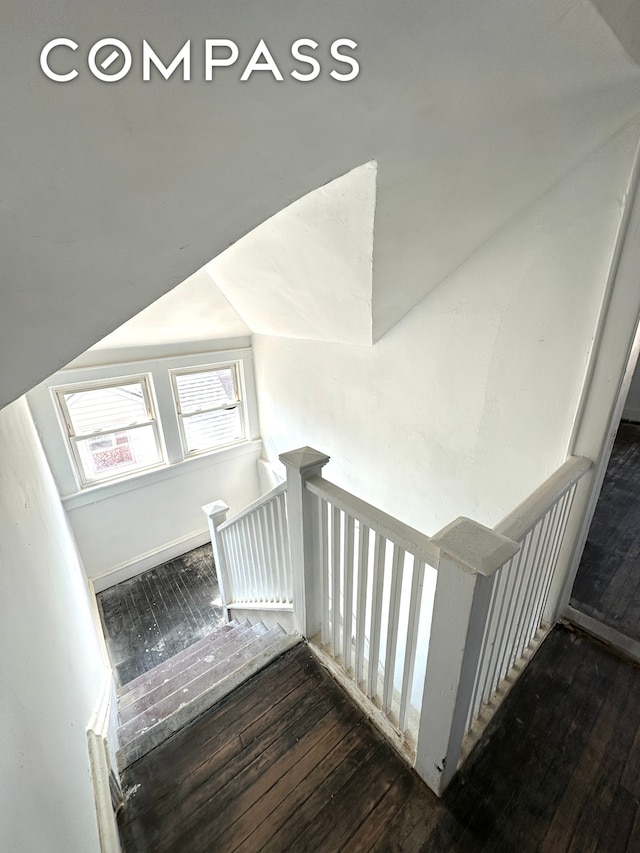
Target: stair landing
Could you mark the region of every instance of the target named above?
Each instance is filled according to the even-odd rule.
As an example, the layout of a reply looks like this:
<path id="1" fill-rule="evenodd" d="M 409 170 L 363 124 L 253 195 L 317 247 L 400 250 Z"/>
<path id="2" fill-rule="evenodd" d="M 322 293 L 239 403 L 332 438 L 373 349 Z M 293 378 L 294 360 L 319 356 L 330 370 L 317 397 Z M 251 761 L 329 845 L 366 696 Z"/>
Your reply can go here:
<path id="1" fill-rule="evenodd" d="M 252 626 L 246 621 L 241 623 L 232 622 L 217 629 L 196 643 L 125 685 L 121 690 L 118 702 L 119 710 L 119 739 L 118 766 L 122 770 L 159 745 L 214 705 L 236 688 L 300 641 L 299 637 L 286 634 L 279 625 L 268 629 L 261 623 Z"/>

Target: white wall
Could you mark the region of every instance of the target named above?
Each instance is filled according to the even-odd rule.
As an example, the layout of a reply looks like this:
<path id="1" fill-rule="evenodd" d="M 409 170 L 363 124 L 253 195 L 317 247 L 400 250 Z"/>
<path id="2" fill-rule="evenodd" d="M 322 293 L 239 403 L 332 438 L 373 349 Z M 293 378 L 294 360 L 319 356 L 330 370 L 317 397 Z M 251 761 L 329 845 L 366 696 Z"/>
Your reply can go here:
<path id="1" fill-rule="evenodd" d="M 590 157 L 551 192 L 476 254 L 372 348 L 257 336 L 254 342 L 262 435 L 268 458 L 306 443 L 333 457 L 325 476 L 430 535 L 460 514 L 492 526 L 564 461 L 621 214 L 640 128 L 637 120 Z"/>
<path id="2" fill-rule="evenodd" d="M 260 495 L 257 464 L 261 454 L 261 442 L 252 442 L 247 447 L 197 460 L 195 466 L 188 462 L 173 476 L 158 481 L 143 475 L 134 489 L 79 504 L 72 499 L 65 502 L 69 518 L 88 577 L 102 580 L 95 585 L 98 590 L 160 564 L 209 540 L 207 520 L 200 507 L 215 500 L 222 499 L 230 506 L 230 512 L 234 514 Z"/>
<path id="3" fill-rule="evenodd" d="M 0 414 L 0 642 L 2 649 L 0 666 L 0 850 L 27 853 L 90 853 L 99 849 L 94 802 L 90 778 L 85 729 L 97 699 L 103 676 L 102 661 L 91 617 L 82 570 L 64 512 L 24 400 L 19 400 Z"/>
<path id="4" fill-rule="evenodd" d="M 154 342 L 151 335 L 144 348 L 154 348 L 161 356 L 152 360 L 68 369 L 55 374 L 28 393 L 28 401 L 50 465 L 72 527 L 87 576 L 96 581 L 97 590 L 158 565 L 208 540 L 208 522 L 200 507 L 214 500 L 223 499 L 235 513 L 257 498 L 260 492 L 257 465 L 262 449 L 258 419 L 251 349 L 221 350 L 185 356 L 162 357 L 166 344 Z M 156 414 L 162 430 L 166 465 L 120 481 L 106 482 L 84 490 L 79 487 L 53 401 L 52 387 L 77 383 L 101 381 L 135 374 L 148 374 L 152 378 Z M 241 396 L 248 442 L 184 460 L 169 370 L 236 361 L 242 366 Z M 138 328 L 137 338 L 129 329 L 129 340 L 136 352 L 147 331 Z M 186 310 L 189 304 L 188 293 L 182 303 Z"/>

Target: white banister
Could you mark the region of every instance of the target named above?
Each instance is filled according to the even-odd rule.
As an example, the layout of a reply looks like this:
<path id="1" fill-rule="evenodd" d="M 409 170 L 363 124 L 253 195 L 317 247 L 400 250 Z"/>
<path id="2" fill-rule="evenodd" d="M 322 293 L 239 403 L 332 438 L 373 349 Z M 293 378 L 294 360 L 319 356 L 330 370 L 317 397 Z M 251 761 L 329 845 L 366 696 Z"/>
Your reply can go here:
<path id="1" fill-rule="evenodd" d="M 305 447 L 280 455 L 280 460 L 285 466 L 287 474 L 287 505 L 289 520 L 289 546 L 291 558 L 293 589 L 294 623 L 301 636 L 310 637 L 320 632 L 322 624 L 322 581 L 319 563 L 321 548 L 318 526 L 317 499 L 304 487 L 311 476 L 318 479 L 323 466 L 329 461 L 329 457 L 309 447 Z"/>
<path id="2" fill-rule="evenodd" d="M 286 493 L 286 483 L 283 482 L 245 507 L 226 522 L 221 525 L 221 529 L 236 524 L 245 517 L 251 515 L 257 510 L 264 506 L 268 502 L 279 495 Z"/>
<path id="3" fill-rule="evenodd" d="M 434 545 L 432 539 L 330 482 L 320 477 L 309 476 L 306 486 L 309 491 L 342 511 L 346 512 L 370 528 L 378 532 L 387 539 L 400 545 L 405 551 L 422 559 L 429 565 L 436 567 L 438 558 L 438 550 Z"/>
<path id="4" fill-rule="evenodd" d="M 416 755 L 415 769 L 437 794 L 442 792 L 456 771 L 466 726 L 467 716 L 479 664 L 483 637 L 489 611 L 496 571 L 512 558 L 520 548 L 515 542 L 468 519 L 460 518 L 441 531 L 432 541 L 440 550 L 438 574 Z"/>
<path id="5" fill-rule="evenodd" d="M 229 583 L 229 575 L 224 546 L 220 537 L 219 528 L 225 522 L 229 508 L 225 501 L 217 500 L 202 507 L 203 511 L 207 517 L 212 545 L 217 581 L 225 619 L 229 621 L 228 601 Z"/>
<path id="6" fill-rule="evenodd" d="M 308 598 L 310 588 L 314 594 L 312 614 L 307 600 L 306 634 L 318 654 L 352 696 L 395 744 L 413 761 L 418 728 L 417 724 L 429 638 L 432 599 L 429 593 L 435 586 L 435 573 L 439 552 L 428 537 L 324 479 L 311 468 L 325 464 L 327 457 L 307 448 L 296 453 L 303 453 L 303 478 L 298 474 L 299 458 L 280 457 L 288 466 L 288 490 L 293 483 L 303 483 L 303 537 L 310 550 L 303 554 L 301 542 L 294 546 L 293 496 L 289 490 L 292 557 L 297 551 L 299 563 L 305 565 L 304 581 Z M 425 595 L 425 578 L 429 571 L 429 587 Z"/>
<path id="7" fill-rule="evenodd" d="M 557 607 L 558 571 L 577 485 L 592 464 L 586 459 L 572 457 L 492 530 L 466 518 L 459 518 L 432 539 L 321 477 L 329 457 L 307 446 L 281 455 L 288 480 L 227 521 L 227 505 L 220 501 L 206 506 L 225 613 L 234 606 L 293 610 L 293 623 L 338 680 L 437 793 L 442 793 L 510 684 L 549 630 Z"/>
<path id="8" fill-rule="evenodd" d="M 559 497 L 571 489 L 584 475 L 592 466 L 591 460 L 581 457 L 572 456 L 515 509 L 493 528 L 501 534 L 520 542 L 524 537 L 557 501 Z"/>
<path id="9" fill-rule="evenodd" d="M 228 619 L 230 609 L 292 610 L 292 586 L 285 484 L 281 484 L 231 518 L 226 520 L 227 506 L 220 500 L 203 508 L 208 518 L 222 602 Z"/>
<path id="10" fill-rule="evenodd" d="M 571 458 L 491 531 L 465 519 L 459 519 L 431 540 L 441 549 L 416 761 L 416 769 L 437 793 L 442 793 L 463 758 L 469 752 L 495 708 L 514 680 L 508 676 L 520 671 L 551 627 L 550 615 L 556 611 L 552 590 L 577 484 L 592 465 L 588 459 Z M 489 562 L 485 566 L 479 544 L 484 536 Z M 506 551 L 500 552 L 498 543 L 510 543 Z"/>

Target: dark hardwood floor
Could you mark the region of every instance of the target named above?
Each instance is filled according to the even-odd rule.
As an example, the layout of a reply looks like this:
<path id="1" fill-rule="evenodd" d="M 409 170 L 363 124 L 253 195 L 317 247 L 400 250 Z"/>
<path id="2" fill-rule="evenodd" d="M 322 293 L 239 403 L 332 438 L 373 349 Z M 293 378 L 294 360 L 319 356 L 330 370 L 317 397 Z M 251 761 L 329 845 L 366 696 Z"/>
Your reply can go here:
<path id="1" fill-rule="evenodd" d="M 97 600 L 110 659 L 119 685 L 123 685 L 202 638 L 224 622 L 211 548 L 208 544 L 97 594 Z"/>
<path id="2" fill-rule="evenodd" d="M 640 671 L 586 638 L 559 627 L 547 639 L 492 722 L 473 755 L 441 801 L 399 759 L 316 662 L 305 645 L 292 650 L 174 737 L 127 769 L 123 781 L 128 794 L 120 819 L 124 853 L 223 851 L 457 851 L 574 853 L 640 851 Z"/>
<path id="3" fill-rule="evenodd" d="M 623 422 L 619 427 L 609 464 L 572 593 L 571 604 L 577 609 L 633 639 L 640 641 L 640 425 Z"/>

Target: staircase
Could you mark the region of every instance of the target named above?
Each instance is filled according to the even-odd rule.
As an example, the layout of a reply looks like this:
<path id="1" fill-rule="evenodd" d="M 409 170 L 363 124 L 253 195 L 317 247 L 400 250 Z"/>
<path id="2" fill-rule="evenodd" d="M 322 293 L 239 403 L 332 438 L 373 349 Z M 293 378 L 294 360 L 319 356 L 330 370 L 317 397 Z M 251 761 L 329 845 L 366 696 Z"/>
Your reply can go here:
<path id="1" fill-rule="evenodd" d="M 252 626 L 248 621 L 241 622 L 231 621 L 173 657 L 125 685 L 119 698 L 118 767 L 122 770 L 147 753 L 223 698 L 240 684 L 255 674 L 300 641 L 299 637 L 286 634 L 279 624 L 268 630 L 262 622 Z"/>

